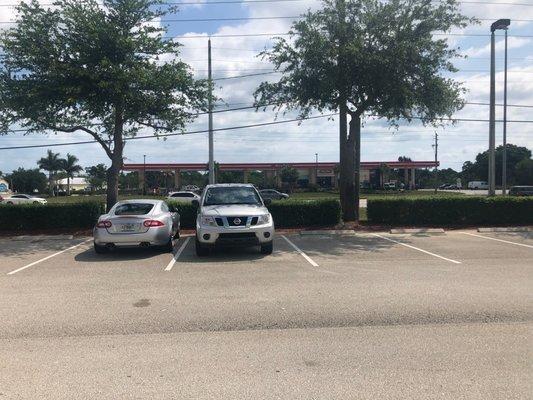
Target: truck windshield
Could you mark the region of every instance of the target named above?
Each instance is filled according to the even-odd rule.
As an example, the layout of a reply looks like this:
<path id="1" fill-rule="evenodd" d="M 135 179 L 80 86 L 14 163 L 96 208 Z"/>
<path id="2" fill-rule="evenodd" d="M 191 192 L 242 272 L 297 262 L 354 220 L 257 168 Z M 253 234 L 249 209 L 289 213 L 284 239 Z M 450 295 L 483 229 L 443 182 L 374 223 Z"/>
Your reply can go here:
<path id="1" fill-rule="evenodd" d="M 214 187 L 208 189 L 205 196 L 204 205 L 221 205 L 240 204 L 261 205 L 262 203 L 255 189 L 248 187 Z"/>

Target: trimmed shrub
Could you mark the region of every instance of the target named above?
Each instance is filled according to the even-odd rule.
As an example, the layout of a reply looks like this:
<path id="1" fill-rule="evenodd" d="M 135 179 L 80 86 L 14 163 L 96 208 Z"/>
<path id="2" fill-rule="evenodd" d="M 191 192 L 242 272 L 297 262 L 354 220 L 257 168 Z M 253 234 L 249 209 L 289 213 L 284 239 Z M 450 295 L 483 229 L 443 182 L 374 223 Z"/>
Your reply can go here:
<path id="1" fill-rule="evenodd" d="M 196 229 L 197 207 L 191 204 L 175 201 L 167 201 L 167 204 L 174 207 L 176 211 L 180 214 L 180 222 L 181 228 L 186 229 Z"/>
<path id="2" fill-rule="evenodd" d="M 71 203 L 51 204 L 43 205 L 39 204 L 9 205 L 0 205 L 0 231 L 24 231 L 72 228 L 79 229 L 92 228 L 100 215 L 104 213 L 105 207 L 103 203 L 95 202 L 82 202 L 78 203 Z"/>
<path id="3" fill-rule="evenodd" d="M 340 220 L 341 211 L 340 204 L 337 200 L 331 200 L 326 200 L 301 201 L 295 200 L 286 200 L 273 202 L 268 208 L 272 215 L 274 220 L 275 226 L 279 228 L 292 228 L 312 226 L 329 226 L 337 224 Z M 187 229 L 194 229 L 196 225 L 197 207 L 190 204 L 171 201 L 169 204 L 174 206 L 181 218 L 181 227 Z"/>
<path id="4" fill-rule="evenodd" d="M 389 225 L 450 226 L 478 225 L 533 224 L 533 198 L 519 197 L 481 197 L 465 196 L 462 197 L 399 198 L 395 197 L 368 199 L 367 209 L 368 213 L 368 222 L 373 223 L 381 223 Z"/>
<path id="5" fill-rule="evenodd" d="M 304 201 L 292 200 L 274 201 L 268 208 L 272 215 L 276 228 L 290 228 L 320 226 L 331 226 L 337 224 L 340 220 L 341 214 L 341 210 L 339 201 L 332 199 L 327 199 L 323 200 Z"/>

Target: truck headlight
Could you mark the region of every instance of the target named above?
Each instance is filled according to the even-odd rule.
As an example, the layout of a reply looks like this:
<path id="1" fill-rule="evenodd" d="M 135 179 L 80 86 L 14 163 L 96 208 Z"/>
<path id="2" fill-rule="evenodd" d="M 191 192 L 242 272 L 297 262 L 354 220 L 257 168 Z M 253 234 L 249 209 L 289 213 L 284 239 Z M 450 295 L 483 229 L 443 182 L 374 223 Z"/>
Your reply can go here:
<path id="1" fill-rule="evenodd" d="M 269 214 L 263 214 L 265 215 L 260 215 L 258 219 L 258 223 L 259 225 L 268 224 L 270 221 L 271 215 Z"/>
<path id="2" fill-rule="evenodd" d="M 216 221 L 215 221 L 214 217 L 210 216 L 201 216 L 200 219 L 200 225 L 205 226 L 209 226 L 216 227 L 217 225 Z"/>

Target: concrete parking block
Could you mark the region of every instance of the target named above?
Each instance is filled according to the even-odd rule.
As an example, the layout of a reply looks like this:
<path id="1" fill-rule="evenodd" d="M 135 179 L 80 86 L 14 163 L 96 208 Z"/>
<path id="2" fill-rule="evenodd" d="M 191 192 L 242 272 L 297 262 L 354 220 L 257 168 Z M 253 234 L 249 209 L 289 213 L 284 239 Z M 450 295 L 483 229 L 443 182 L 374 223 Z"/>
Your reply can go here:
<path id="1" fill-rule="evenodd" d="M 533 228 L 531 227 L 481 227 L 476 230 L 481 233 L 502 232 L 533 232 Z"/>
<path id="2" fill-rule="evenodd" d="M 438 234 L 445 233 L 444 229 L 440 228 L 398 228 L 396 229 L 391 229 L 390 232 L 392 234 L 418 234 L 422 233 L 433 234 Z"/>

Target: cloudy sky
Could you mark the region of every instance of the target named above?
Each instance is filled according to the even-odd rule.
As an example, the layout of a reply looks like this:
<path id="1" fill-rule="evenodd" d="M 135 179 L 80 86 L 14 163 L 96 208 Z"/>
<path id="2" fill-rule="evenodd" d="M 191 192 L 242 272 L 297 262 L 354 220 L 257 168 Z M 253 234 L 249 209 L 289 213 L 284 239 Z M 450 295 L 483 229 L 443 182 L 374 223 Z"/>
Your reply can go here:
<path id="1" fill-rule="evenodd" d="M 180 12 L 168 19 L 220 19 L 216 21 L 162 21 L 170 29 L 168 34 L 183 44 L 181 57 L 192 66 L 198 77 L 205 77 L 207 65 L 207 36 L 212 36 L 213 56 L 213 77 L 217 79 L 217 95 L 225 101 L 217 106 L 217 110 L 249 106 L 253 101 L 252 92 L 262 80 L 274 80 L 280 75 L 270 74 L 272 66 L 256 57 L 258 52 L 273 45 L 270 36 L 250 36 L 254 34 L 276 34 L 286 32 L 292 23 L 290 18 L 245 20 L 246 18 L 283 17 L 297 16 L 308 9 L 318 7 L 320 2 L 305 0 L 268 3 L 214 4 L 200 1 L 196 4 L 182 6 Z M 450 43 L 458 47 L 470 58 L 456 60 L 456 65 L 460 70 L 455 76 L 469 91 L 465 99 L 470 103 L 487 103 L 489 99 L 489 26 L 493 20 L 506 17 L 513 20 L 509 35 L 508 104 L 514 105 L 508 109 L 508 119 L 512 121 L 533 120 L 533 0 L 491 0 L 487 1 L 465 1 L 461 4 L 464 14 L 482 19 L 481 24 L 456 32 L 461 35 L 449 36 Z M 321 161 L 338 161 L 337 121 L 320 118 L 302 122 L 219 132 L 215 133 L 215 159 L 220 162 L 313 162 L 317 152 Z M 384 122 L 367 119 L 364 126 L 361 151 L 363 161 L 382 161 L 395 160 L 402 154 L 416 160 L 431 160 L 434 156 L 432 145 L 435 129 L 415 123 L 400 126 L 399 130 L 389 129 Z M 129 142 L 125 149 L 126 163 L 141 163 L 145 154 L 148 162 L 207 162 L 207 134 L 192 134 L 160 140 L 152 139 Z M 471 160 L 488 146 L 488 122 L 461 122 L 439 130 L 439 159 L 442 166 L 460 170 L 463 161 Z M 219 128 L 274 121 L 275 115 L 271 112 L 244 110 L 218 113 L 214 117 L 214 127 Z M 0 171 L 8 172 L 21 166 L 27 168 L 36 166 L 36 160 L 45 154 L 46 148 L 26 150 L 4 150 L 0 152 Z M 28 136 L 14 135 L 0 137 L 0 147 L 20 145 L 56 143 L 90 139 L 85 133 Z M 98 145 L 56 147 L 53 151 L 69 152 L 78 156 L 82 165 L 87 166 L 102 162 L 108 164 L 106 156 Z M 533 123 L 509 122 L 508 127 L 508 142 L 533 148 Z M 497 103 L 503 102 L 503 34 L 500 30 L 497 39 Z M 463 119 L 488 119 L 489 110 L 487 105 L 468 104 L 456 117 Z M 0 21 L 7 21 L 13 18 L 13 9 L 7 6 L 16 0 L 0 0 Z M 207 129 L 207 118 L 203 115 L 187 127 L 189 131 Z M 502 143 L 502 125 L 497 123 L 497 145 Z M 260 73 L 264 75 L 235 78 L 230 77 Z M 502 118 L 502 108 L 497 108 L 497 118 Z M 288 115 L 277 119 L 292 119 Z M 513 107 L 523 104 L 530 107 Z"/>

